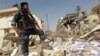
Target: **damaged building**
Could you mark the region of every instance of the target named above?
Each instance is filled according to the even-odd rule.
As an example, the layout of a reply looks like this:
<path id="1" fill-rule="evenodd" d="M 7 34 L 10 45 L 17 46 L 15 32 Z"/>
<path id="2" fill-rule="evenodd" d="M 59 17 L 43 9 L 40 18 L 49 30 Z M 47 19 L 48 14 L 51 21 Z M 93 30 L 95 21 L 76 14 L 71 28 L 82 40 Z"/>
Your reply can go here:
<path id="1" fill-rule="evenodd" d="M 100 11 L 100 4 L 97 4 L 96 6 L 92 8 L 91 13 L 87 13 L 86 11 L 81 11 L 80 7 L 78 5 L 77 7 L 77 11 L 75 13 L 71 13 L 67 14 L 63 17 L 60 17 L 62 18 L 58 20 L 57 28 L 58 32 L 62 32 L 60 31 L 64 32 L 77 35 L 82 35 L 86 33 L 96 26 L 97 25 L 99 24 L 100 20 L 100 13 L 99 15 Z"/>

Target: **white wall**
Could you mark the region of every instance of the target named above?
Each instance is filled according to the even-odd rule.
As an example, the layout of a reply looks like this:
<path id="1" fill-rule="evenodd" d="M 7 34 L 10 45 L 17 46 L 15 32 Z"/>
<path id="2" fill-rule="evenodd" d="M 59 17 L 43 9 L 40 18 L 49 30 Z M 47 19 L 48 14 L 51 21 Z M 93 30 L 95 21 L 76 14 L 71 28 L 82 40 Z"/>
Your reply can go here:
<path id="1" fill-rule="evenodd" d="M 0 29 L 9 28 L 11 28 L 11 21 L 13 17 L 11 15 L 10 17 L 6 17 L 0 18 Z"/>
<path id="2" fill-rule="evenodd" d="M 0 29 L 0 50 L 2 47 L 3 43 L 4 33 L 4 29 Z"/>
<path id="3" fill-rule="evenodd" d="M 0 18 L 0 50 L 2 48 L 3 44 L 3 40 L 6 33 L 5 34 L 5 29 L 10 28 L 11 28 L 11 21 L 13 17 L 14 16 L 9 16 L 11 17 L 6 17 Z"/>

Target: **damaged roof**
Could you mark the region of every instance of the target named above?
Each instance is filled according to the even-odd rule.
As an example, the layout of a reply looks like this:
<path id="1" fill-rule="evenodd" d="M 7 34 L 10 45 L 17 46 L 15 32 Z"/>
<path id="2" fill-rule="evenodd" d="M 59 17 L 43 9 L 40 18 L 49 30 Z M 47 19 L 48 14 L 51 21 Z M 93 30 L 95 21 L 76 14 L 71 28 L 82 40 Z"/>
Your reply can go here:
<path id="1" fill-rule="evenodd" d="M 8 8 L 10 9 L 6 9 L 0 10 L 0 17 L 3 17 L 11 15 L 19 11 L 18 10 L 17 8 Z"/>

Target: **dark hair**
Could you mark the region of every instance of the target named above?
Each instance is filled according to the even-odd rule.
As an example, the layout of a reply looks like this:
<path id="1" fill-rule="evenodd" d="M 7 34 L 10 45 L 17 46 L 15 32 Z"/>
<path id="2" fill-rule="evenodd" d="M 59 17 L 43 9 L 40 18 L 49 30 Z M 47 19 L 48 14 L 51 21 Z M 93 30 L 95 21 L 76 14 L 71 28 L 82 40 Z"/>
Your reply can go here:
<path id="1" fill-rule="evenodd" d="M 28 3 L 26 2 L 21 2 L 20 5 L 21 7 L 25 5 L 25 4 L 28 5 Z"/>

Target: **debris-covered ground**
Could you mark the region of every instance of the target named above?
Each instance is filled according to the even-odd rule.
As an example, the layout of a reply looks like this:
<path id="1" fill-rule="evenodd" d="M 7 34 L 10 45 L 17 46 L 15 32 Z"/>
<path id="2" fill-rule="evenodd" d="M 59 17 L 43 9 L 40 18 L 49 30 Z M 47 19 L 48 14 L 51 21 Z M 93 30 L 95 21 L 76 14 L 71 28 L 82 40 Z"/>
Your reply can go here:
<path id="1" fill-rule="evenodd" d="M 81 40 L 73 41 L 75 42 L 68 40 L 70 41 L 63 41 L 63 39 L 59 37 L 56 37 L 58 38 L 54 41 L 49 41 L 47 38 L 45 43 L 44 41 L 43 43 L 32 46 L 29 47 L 30 51 L 29 56 L 35 55 L 40 56 L 100 56 L 100 41 L 96 40 L 94 40 L 87 42 L 85 40 Z M 16 53 L 18 54 L 16 55 L 23 55 L 19 52 L 22 52 L 20 51 Z"/>

